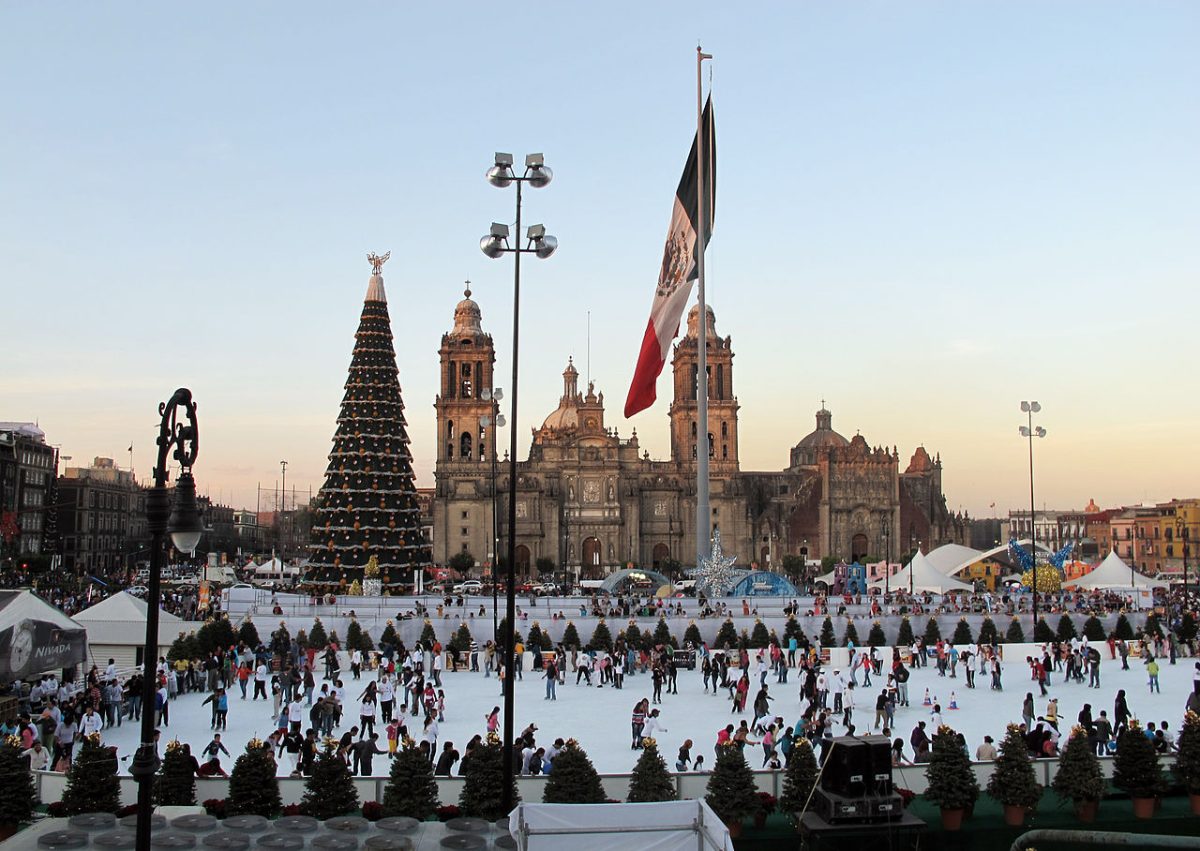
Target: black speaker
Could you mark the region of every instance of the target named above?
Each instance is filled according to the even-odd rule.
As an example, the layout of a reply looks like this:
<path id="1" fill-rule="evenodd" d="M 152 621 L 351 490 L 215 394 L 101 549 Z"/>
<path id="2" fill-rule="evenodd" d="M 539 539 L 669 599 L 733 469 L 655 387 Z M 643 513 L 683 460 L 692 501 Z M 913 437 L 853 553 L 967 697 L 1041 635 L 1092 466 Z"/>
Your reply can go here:
<path id="1" fill-rule="evenodd" d="M 893 771 L 891 747 L 888 738 L 881 736 L 871 735 L 860 738 L 867 748 L 866 783 L 868 792 L 877 795 L 889 795 L 893 792 L 892 783 L 892 775 Z"/>
<path id="2" fill-rule="evenodd" d="M 866 743 L 858 738 L 848 737 L 840 737 L 832 740 L 822 775 L 822 789 L 840 796 L 855 798 L 866 794 L 870 760 L 869 749 Z"/>
<path id="3" fill-rule="evenodd" d="M 814 792 L 812 800 L 812 812 L 828 824 L 876 823 L 897 820 L 903 818 L 903 803 L 899 795 L 867 795 L 851 797 L 819 789 Z"/>

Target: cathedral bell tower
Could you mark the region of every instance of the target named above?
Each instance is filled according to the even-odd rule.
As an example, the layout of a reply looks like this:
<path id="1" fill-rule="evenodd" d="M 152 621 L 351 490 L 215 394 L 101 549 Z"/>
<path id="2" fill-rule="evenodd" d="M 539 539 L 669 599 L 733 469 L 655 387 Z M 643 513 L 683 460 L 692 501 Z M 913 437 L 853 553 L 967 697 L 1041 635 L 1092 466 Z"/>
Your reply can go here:
<path id="1" fill-rule="evenodd" d="M 708 411 L 708 430 L 710 437 L 710 464 L 714 472 L 731 472 L 738 470 L 738 402 L 732 391 L 732 350 L 730 337 L 719 338 L 715 330 L 715 316 L 710 306 L 706 308 L 706 330 L 709 404 Z M 699 305 L 689 310 L 687 335 L 675 346 L 673 361 L 674 393 L 669 412 L 671 423 L 671 452 L 673 461 L 693 463 L 700 444 L 697 416 Z"/>
<path id="2" fill-rule="evenodd" d="M 492 392 L 495 356 L 492 337 L 482 331 L 480 307 L 471 298 L 469 287 L 455 309 L 453 330 L 443 335 L 439 352 L 440 362 L 440 392 L 435 400 L 435 406 L 438 430 L 436 468 L 471 466 L 481 468 L 485 462 L 490 464 L 495 447 L 494 401 L 484 397 L 484 391 Z M 485 417 L 489 418 L 488 425 L 482 424 Z"/>

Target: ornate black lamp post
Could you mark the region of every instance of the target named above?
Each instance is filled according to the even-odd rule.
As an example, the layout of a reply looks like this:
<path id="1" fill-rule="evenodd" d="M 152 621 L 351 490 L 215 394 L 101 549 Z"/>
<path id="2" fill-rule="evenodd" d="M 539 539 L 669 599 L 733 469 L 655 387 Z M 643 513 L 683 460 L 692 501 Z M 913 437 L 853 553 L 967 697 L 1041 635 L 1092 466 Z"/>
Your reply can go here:
<path id="1" fill-rule="evenodd" d="M 506 153 L 496 153 L 494 166 L 487 171 L 486 178 L 494 187 L 503 188 L 516 183 L 515 245 L 509 245 L 509 227 L 501 223 L 493 223 L 487 236 L 481 238 L 480 247 L 486 256 L 496 259 L 507 253 L 514 254 L 513 354 L 510 411 L 510 431 L 507 539 L 506 614 L 504 637 L 504 745 L 503 762 L 505 777 L 502 799 L 503 810 L 507 813 L 512 810 L 512 778 L 514 774 L 513 733 L 515 697 L 514 654 L 517 458 L 517 424 L 520 281 L 520 260 L 522 254 L 532 254 L 541 259 L 549 258 L 557 247 L 557 238 L 547 234 L 541 223 L 528 228 L 525 247 L 521 247 L 521 215 L 522 187 L 526 182 L 533 188 L 543 188 L 551 182 L 553 173 L 545 164 L 541 153 L 526 155 L 524 175 L 518 177 L 513 170 L 513 156 Z"/>
<path id="2" fill-rule="evenodd" d="M 1021 401 L 1021 410 L 1027 414 L 1028 425 L 1019 427 L 1020 434 L 1028 439 L 1029 450 L 1030 494 L 1030 523 L 1031 555 L 1033 559 L 1033 591 L 1032 602 L 1033 622 L 1035 630 L 1038 620 L 1038 601 L 1039 597 L 1037 556 L 1036 551 L 1036 512 L 1034 498 L 1034 483 L 1033 442 L 1034 438 L 1045 438 L 1047 431 L 1041 426 L 1034 427 L 1032 419 L 1033 414 L 1040 412 L 1042 406 L 1036 401 Z"/>
<path id="3" fill-rule="evenodd" d="M 165 539 L 168 531 L 176 550 L 193 552 L 203 530 L 203 526 L 191 470 L 198 452 L 198 428 L 195 404 L 189 389 L 179 388 L 169 401 L 158 406 L 161 418 L 156 465 L 153 472 L 154 484 L 147 496 L 147 517 L 151 540 L 145 641 L 143 664 L 141 741 L 130 770 L 138 784 L 136 851 L 149 851 L 151 842 L 151 816 L 153 808 L 153 783 L 158 761 L 154 742 L 160 588 L 160 578 L 165 558 Z M 180 464 L 181 470 L 175 492 L 174 507 L 167 489 L 169 456 Z M 181 408 L 186 418 L 186 423 L 178 416 Z"/>

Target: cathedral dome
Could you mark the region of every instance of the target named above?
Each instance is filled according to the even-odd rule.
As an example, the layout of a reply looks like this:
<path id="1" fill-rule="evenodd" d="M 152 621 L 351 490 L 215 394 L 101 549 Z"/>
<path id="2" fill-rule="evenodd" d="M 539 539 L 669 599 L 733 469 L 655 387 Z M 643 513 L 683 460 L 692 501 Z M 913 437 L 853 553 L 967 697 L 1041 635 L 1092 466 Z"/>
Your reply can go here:
<path id="1" fill-rule="evenodd" d="M 823 407 L 816 415 L 816 429 L 803 438 L 797 445 L 798 449 L 820 449 L 849 446 L 849 442 L 846 438 L 832 429 L 831 424 L 831 413 Z"/>
<path id="2" fill-rule="evenodd" d="M 569 358 L 568 364 L 563 373 L 564 389 L 558 408 L 547 416 L 542 425 L 542 429 L 550 429 L 560 431 L 579 427 L 578 407 L 581 400 L 577 389 L 578 371 L 573 364 L 573 358 Z"/>
<path id="3" fill-rule="evenodd" d="M 689 311 L 687 319 L 687 338 L 694 339 L 698 339 L 699 313 L 699 305 L 697 302 Z M 707 319 L 706 328 L 706 339 L 714 342 L 717 338 L 715 327 L 715 315 L 711 306 L 706 304 L 706 315 Z"/>
<path id="4" fill-rule="evenodd" d="M 454 328 L 452 334 L 482 334 L 481 317 L 481 312 L 477 303 L 471 299 L 471 291 L 468 287 L 464 292 L 465 297 L 456 306 L 454 316 Z"/>

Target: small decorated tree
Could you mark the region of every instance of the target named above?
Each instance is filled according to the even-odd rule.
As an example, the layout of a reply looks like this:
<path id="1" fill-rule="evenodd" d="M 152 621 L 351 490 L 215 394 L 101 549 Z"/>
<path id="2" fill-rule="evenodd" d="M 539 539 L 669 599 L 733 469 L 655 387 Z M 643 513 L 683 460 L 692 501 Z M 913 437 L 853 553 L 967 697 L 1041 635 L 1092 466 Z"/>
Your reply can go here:
<path id="1" fill-rule="evenodd" d="M 587 649 L 594 650 L 602 650 L 608 652 L 612 652 L 612 639 L 610 631 L 604 619 L 600 619 L 598 622 L 588 643 Z"/>
<path id="2" fill-rule="evenodd" d="M 312 774 L 306 780 L 302 803 L 305 812 L 319 820 L 354 813 L 360 806 L 357 792 L 347 765 L 335 750 L 336 742 L 330 738 L 325 744 L 315 763 Z"/>
<path id="3" fill-rule="evenodd" d="M 437 639 L 436 633 L 432 623 L 429 619 L 425 619 L 423 627 L 419 639 L 422 644 L 428 647 L 432 645 Z M 503 630 L 500 631 L 503 635 Z"/>
<path id="4" fill-rule="evenodd" d="M 678 643 L 671 634 L 669 626 L 665 617 L 660 617 L 656 625 L 653 637 L 653 641 L 656 646 L 660 645 L 664 647 L 678 647 Z"/>
<path id="5" fill-rule="evenodd" d="M 904 647 L 909 647 L 915 642 L 915 637 L 909 616 L 903 616 L 898 630 L 897 645 Z"/>
<path id="6" fill-rule="evenodd" d="M 1119 616 L 1114 629 L 1116 639 L 1128 641 L 1134 639 L 1134 633 L 1131 625 L 1126 615 L 1122 612 Z"/>
<path id="7" fill-rule="evenodd" d="M 329 639 L 324 626 L 320 618 L 316 618 L 311 629 L 308 631 L 308 648 L 319 650 L 323 650 L 329 643 Z"/>
<path id="8" fill-rule="evenodd" d="M 569 739 L 553 761 L 547 782 L 544 788 L 543 803 L 603 803 L 607 799 L 598 774 L 586 753 L 574 739 Z"/>
<path id="9" fill-rule="evenodd" d="M 1054 641 L 1055 637 L 1054 633 L 1046 622 L 1044 618 L 1039 618 L 1035 624 L 1033 636 L 1034 642 L 1039 643 L 1044 643 Z"/>
<path id="10" fill-rule="evenodd" d="M 1118 738 L 1114 762 L 1113 785 L 1129 793 L 1132 798 L 1154 798 L 1161 794 L 1165 787 L 1164 779 L 1153 744 L 1135 719 Z"/>
<path id="11" fill-rule="evenodd" d="M 807 738 L 797 738 L 793 744 L 793 749 L 785 769 L 782 792 L 779 802 L 780 811 L 796 817 L 807 805 L 818 778 L 818 766 L 812 746 Z"/>
<path id="12" fill-rule="evenodd" d="M 732 619 L 727 618 L 721 625 L 717 633 L 714 644 L 715 648 L 720 649 L 725 649 L 736 648 L 738 645 L 738 638 L 737 631 Z"/>
<path id="13" fill-rule="evenodd" d="M 999 643 L 999 636 L 994 622 L 989 615 L 982 622 L 977 640 L 979 644 L 987 646 Z"/>
<path id="14" fill-rule="evenodd" d="M 965 646 L 974 644 L 974 639 L 969 624 L 965 618 L 960 618 L 952 635 L 952 644 L 959 646 Z"/>
<path id="15" fill-rule="evenodd" d="M 1052 788 L 1061 799 L 1073 802 L 1077 808 L 1082 804 L 1098 802 L 1103 796 L 1106 784 L 1093 746 L 1089 740 L 1086 730 L 1081 726 L 1075 726 L 1072 731 L 1060 758 L 1058 771 L 1052 783 Z"/>
<path id="16" fill-rule="evenodd" d="M 632 772 L 627 800 L 631 803 L 673 801 L 677 799 L 676 786 L 663 758 L 658 750 L 656 740 L 647 737 L 643 742 L 643 750 Z"/>
<path id="17" fill-rule="evenodd" d="M 885 633 L 879 621 L 875 619 L 869 632 L 867 642 L 870 647 L 881 647 L 885 646 L 887 642 Z"/>
<path id="18" fill-rule="evenodd" d="M 1157 613 L 1151 612 L 1146 618 L 1143 628 L 1143 633 L 1156 638 L 1164 636 L 1163 629 Z"/>
<path id="19" fill-rule="evenodd" d="M 504 787 L 506 781 L 503 763 L 502 745 L 500 738 L 493 733 L 488 735 L 486 742 L 475 747 L 461 769 L 465 780 L 460 796 L 459 804 L 463 815 L 481 818 L 492 821 L 508 815 L 502 804 Z M 511 800 L 515 803 L 520 800 L 514 777 L 506 779 L 511 786 Z"/>
<path id="20" fill-rule="evenodd" d="M 1042 788 L 1037 782 L 1028 747 L 1017 724 L 1009 724 L 990 778 L 987 787 L 988 794 L 1005 806 L 1026 811 L 1035 807 L 1042 794 Z M 1022 822 L 1024 815 L 1023 811 L 1020 816 Z"/>
<path id="21" fill-rule="evenodd" d="M 67 775 L 67 784 L 61 799 L 65 815 L 88 813 L 115 813 L 120 807 L 120 783 L 117 775 L 118 765 L 115 748 L 108 747 L 103 744 L 98 733 L 83 738 L 81 747 L 76 753 Z"/>
<path id="22" fill-rule="evenodd" d="M 167 744 L 156 781 L 155 790 L 155 799 L 160 806 L 194 806 L 196 802 L 196 787 L 192 756 L 186 752 L 184 745 L 176 739 Z"/>
<path id="23" fill-rule="evenodd" d="M 690 644 L 693 648 L 697 648 L 703 643 L 703 639 L 699 629 L 694 620 L 689 623 L 689 626 L 685 629 L 684 638 L 685 643 Z"/>
<path id="24" fill-rule="evenodd" d="M 468 653 L 473 639 L 466 621 L 463 621 L 455 632 L 450 642 L 451 649 L 456 649 L 461 653 Z M 381 645 L 385 639 L 381 637 Z"/>
<path id="25" fill-rule="evenodd" d="M 1083 631 L 1084 636 L 1090 641 L 1097 642 L 1101 642 L 1105 641 L 1107 637 L 1105 633 L 1103 625 L 1097 616 L 1092 616 L 1088 617 L 1084 624 Z"/>
<path id="26" fill-rule="evenodd" d="M 770 637 L 769 633 L 765 625 L 760 619 L 756 619 L 753 629 L 750 636 L 750 647 L 755 648 L 764 648 L 769 645 Z"/>
<path id="27" fill-rule="evenodd" d="M 247 616 L 242 622 L 238 631 L 237 638 L 238 642 L 250 648 L 256 648 L 260 643 L 260 639 L 256 628 L 252 620 Z"/>
<path id="28" fill-rule="evenodd" d="M 1178 750 L 1173 769 L 1176 776 L 1185 787 L 1190 795 L 1200 796 L 1200 715 L 1189 710 L 1185 716 L 1178 740 Z"/>
<path id="29" fill-rule="evenodd" d="M 746 817 L 754 814 L 760 807 L 753 773 L 742 752 L 736 744 L 731 743 L 719 746 L 714 769 L 708 780 L 705 799 L 711 809 L 733 830 L 740 831 L 741 821 Z"/>
<path id="30" fill-rule="evenodd" d="M 291 649 L 291 635 L 285 621 L 280 621 L 278 628 L 271 635 L 270 649 L 276 657 L 286 658 Z"/>
<path id="31" fill-rule="evenodd" d="M 14 832 L 16 827 L 32 819 L 37 798 L 32 776 L 28 764 L 20 755 L 20 748 L 11 741 L 2 741 L 0 745 L 0 826 Z"/>
<path id="32" fill-rule="evenodd" d="M 1072 619 L 1064 613 L 1060 618 L 1057 625 L 1056 635 L 1058 641 L 1063 642 L 1070 641 L 1078 637 L 1078 633 Z"/>
<path id="33" fill-rule="evenodd" d="M 823 620 L 819 635 L 820 647 L 833 647 L 837 646 L 837 640 L 832 621 L 830 617 L 826 616 Z"/>
<path id="34" fill-rule="evenodd" d="M 624 632 L 626 646 L 631 649 L 638 650 L 642 649 L 644 640 L 642 632 L 634 621 L 630 620 L 629 624 Z"/>
<path id="35" fill-rule="evenodd" d="M 858 635 L 857 630 L 853 621 L 847 618 L 842 640 L 842 645 L 848 647 L 852 646 L 857 647 L 861 646 L 861 642 Z"/>
<path id="36" fill-rule="evenodd" d="M 924 797 L 944 810 L 963 810 L 977 800 L 979 788 L 967 754 L 957 741 L 957 734 L 950 727 L 942 726 L 934 739 L 926 774 L 928 785 Z"/>
<path id="37" fill-rule="evenodd" d="M 535 621 L 529 629 L 527 639 L 527 648 L 532 652 L 544 649 L 549 645 L 549 639 L 543 632 L 538 622 Z"/>
<path id="38" fill-rule="evenodd" d="M 1189 611 L 1183 613 L 1179 626 L 1176 630 L 1177 637 L 1182 641 L 1189 642 L 1195 639 L 1198 631 L 1196 617 Z"/>
<path id="39" fill-rule="evenodd" d="M 930 647 L 936 644 L 941 638 L 941 630 L 936 618 L 930 617 L 927 622 L 923 635 L 923 642 L 926 647 Z"/>
<path id="40" fill-rule="evenodd" d="M 382 808 L 384 817 L 403 816 L 423 821 L 433 815 L 438 806 L 438 787 L 434 777 L 432 765 L 421 751 L 408 740 L 393 759 L 388 782 L 385 787 Z"/>
<path id="41" fill-rule="evenodd" d="M 271 745 L 256 738 L 248 742 L 244 753 L 238 756 L 230 776 L 228 810 L 229 815 L 255 814 L 268 818 L 274 817 L 280 810 L 282 805 L 277 775 L 277 767 Z"/>
<path id="42" fill-rule="evenodd" d="M 572 621 L 568 621 L 563 633 L 562 643 L 565 648 L 570 649 L 578 649 L 582 647 L 581 641 L 576 628 Z"/>
<path id="43" fill-rule="evenodd" d="M 350 623 L 347 629 L 347 647 L 351 650 L 357 650 L 366 653 L 374 650 L 374 643 L 367 631 L 363 629 L 356 619 L 351 619 Z"/>
<path id="44" fill-rule="evenodd" d="M 1005 636 L 1006 643 L 1025 643 L 1025 638 L 1023 628 L 1018 617 L 1014 616 L 1011 620 Z"/>
<path id="45" fill-rule="evenodd" d="M 805 634 L 797 619 L 793 615 L 789 615 L 785 625 L 783 637 L 786 642 L 790 642 L 790 639 L 795 638 L 798 646 L 806 646 L 808 642 Z"/>

